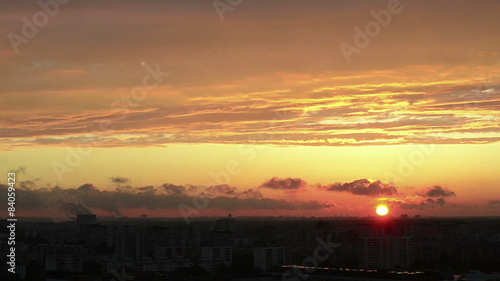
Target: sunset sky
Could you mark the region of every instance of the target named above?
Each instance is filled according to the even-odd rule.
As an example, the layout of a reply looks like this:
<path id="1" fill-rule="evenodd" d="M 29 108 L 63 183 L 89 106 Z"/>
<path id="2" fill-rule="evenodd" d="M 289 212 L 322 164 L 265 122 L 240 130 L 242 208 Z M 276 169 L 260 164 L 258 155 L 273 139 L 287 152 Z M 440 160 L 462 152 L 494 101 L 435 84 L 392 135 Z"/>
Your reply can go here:
<path id="1" fill-rule="evenodd" d="M 391 215 L 469 216 L 500 215 L 500 23 L 498 16 L 500 1 L 473 0 L 435 1 L 400 0 L 360 1 L 223 1 L 114 1 L 42 0 L 46 7 L 35 1 L 3 1 L 0 5 L 0 129 L 0 194 L 6 196 L 7 172 L 16 171 L 18 215 L 35 215 L 63 219 L 85 211 L 101 215 L 136 216 L 143 213 L 152 216 L 182 217 L 187 209 L 191 216 L 234 215 L 361 216 L 375 215 L 375 207 L 383 202 L 389 206 Z"/>

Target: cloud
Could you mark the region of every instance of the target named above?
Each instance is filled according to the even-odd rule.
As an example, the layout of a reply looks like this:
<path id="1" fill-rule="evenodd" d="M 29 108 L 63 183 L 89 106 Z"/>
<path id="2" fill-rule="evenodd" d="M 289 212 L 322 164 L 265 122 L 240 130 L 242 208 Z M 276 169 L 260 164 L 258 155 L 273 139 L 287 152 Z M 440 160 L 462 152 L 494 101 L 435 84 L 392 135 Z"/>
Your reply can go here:
<path id="1" fill-rule="evenodd" d="M 83 185 L 82 185 L 76 190 L 85 191 L 97 191 L 97 188 L 92 184 L 88 183 Z"/>
<path id="2" fill-rule="evenodd" d="M 93 214 L 93 213 L 87 206 L 77 199 L 69 201 L 68 200 L 67 198 L 61 198 L 55 201 L 51 201 L 50 205 L 61 211 L 66 212 L 71 215 L 84 214 Z"/>
<path id="3" fill-rule="evenodd" d="M 30 189 L 34 187 L 35 186 L 35 182 L 30 180 L 24 180 L 26 181 L 21 181 L 19 184 L 19 188 L 22 189 Z"/>
<path id="4" fill-rule="evenodd" d="M 123 177 L 111 177 L 110 179 L 112 183 L 117 184 L 122 184 L 129 183 L 130 181 L 130 179 Z"/>
<path id="5" fill-rule="evenodd" d="M 68 192 L 65 190 L 59 188 L 55 188 L 48 192 L 26 191 L 28 194 L 32 192 L 40 196 L 44 206 L 55 211 L 59 212 L 63 215 L 92 214 L 94 214 L 89 207 L 85 205 L 83 201 L 76 192 Z M 89 188 L 94 186 L 93 185 L 87 184 L 79 188 L 85 187 L 82 189 L 76 189 L 79 190 L 94 190 Z"/>
<path id="6" fill-rule="evenodd" d="M 170 143 L 233 143 L 250 142 L 254 136 L 275 128 L 274 134 L 260 143 L 282 145 L 381 145 L 438 142 L 451 143 L 495 142 L 500 140 L 498 124 L 500 101 L 498 77 L 498 38 L 495 24 L 499 5 L 496 1 L 483 1 L 479 9 L 469 0 L 448 7 L 454 11 L 441 16 L 440 4 L 430 1 L 409 11 L 409 16 L 401 18 L 400 28 L 385 30 L 387 37 L 402 43 L 396 45 L 387 40 L 369 48 L 356 63 L 347 64 L 341 50 L 333 51 L 331 47 L 352 39 L 352 27 L 365 20 L 357 2 L 323 1 L 319 6 L 297 1 L 281 8 L 284 12 L 259 15 L 260 21 L 251 21 L 267 3 L 246 8 L 239 21 L 221 31 L 216 13 L 204 5 L 194 6 L 184 1 L 151 1 L 147 4 L 132 2 L 112 8 L 102 1 L 87 1 L 83 4 L 68 6 L 35 43 L 19 46 L 20 53 L 16 54 L 8 43 L 0 47 L 0 120 L 0 146 L 67 146 L 90 142 L 98 146 L 152 146 Z M 160 64 L 162 71 L 171 71 L 173 76 L 159 86 L 158 94 L 148 95 L 147 103 L 132 102 L 127 108 L 112 108 L 111 103 L 126 107 L 127 99 L 112 103 L 123 93 L 128 93 L 141 82 L 146 72 L 140 64 Z M 1 17 L 5 20 L 0 27 L 1 33 L 20 32 L 19 18 L 33 13 L 37 7 L 11 0 Z M 465 26 L 471 27 L 462 33 L 446 34 L 446 43 L 439 34 L 431 36 L 444 16 L 453 31 Z M 411 19 L 421 14 L 435 14 L 416 31 Z M 96 139 L 102 121 L 111 121 L 116 128 Z M 53 45 L 54 38 L 67 38 L 67 44 Z M 278 122 L 273 122 L 278 111 L 293 113 L 280 116 Z M 90 19 L 81 10 L 92 10 L 96 16 Z M 58 100 L 71 96 L 71 102 L 62 105 Z M 463 132 L 473 136 L 469 138 L 456 137 Z M 413 30 L 418 36 L 409 36 L 405 30 Z M 174 24 L 177 28 L 156 28 Z M 252 31 L 241 35 L 242 27 Z M 88 130 L 95 136 L 83 136 Z M 206 34 L 199 36 L 201 26 Z M 480 17 L 470 17 L 471 11 Z M 487 135 L 474 130 L 486 130 Z M 10 104 L 24 104 L 14 108 Z M 321 19 L 331 17 L 328 23 Z M 488 80 L 480 74 L 489 74 Z M 438 132 L 440 139 L 433 138 Z"/>
<path id="7" fill-rule="evenodd" d="M 316 201 L 293 201 L 279 200 L 267 198 L 247 198 L 243 199 L 231 197 L 217 197 L 210 200 L 209 208 L 214 208 L 228 210 L 250 209 L 257 210 L 318 210 L 325 209 L 331 207 L 331 206 L 327 204 L 323 204 Z"/>
<path id="8" fill-rule="evenodd" d="M 453 191 L 447 188 L 443 188 L 442 186 L 435 185 L 435 186 L 427 188 L 418 193 L 417 194 L 417 195 L 425 197 L 454 197 L 457 195 Z"/>
<path id="9" fill-rule="evenodd" d="M 261 188 L 266 188 L 280 190 L 297 190 L 302 188 L 306 186 L 307 184 L 305 181 L 299 178 L 282 178 L 274 177 L 269 180 L 265 182 L 261 185 Z"/>
<path id="10" fill-rule="evenodd" d="M 186 187 L 177 185 L 166 183 L 161 186 L 161 188 L 168 194 L 173 194 L 178 195 L 187 193 L 186 192 Z"/>
<path id="11" fill-rule="evenodd" d="M 336 204 L 334 203 L 330 200 L 325 200 L 320 203 L 326 208 L 329 208 L 336 207 Z"/>
<path id="12" fill-rule="evenodd" d="M 67 220 L 79 214 L 93 214 L 91 208 L 85 204 L 80 194 L 92 190 L 87 188 L 66 190 L 58 187 L 55 187 L 51 189 L 16 189 L 16 206 L 21 210 L 28 210 L 32 208 L 38 209 L 43 207 L 46 211 L 42 214 L 52 217 L 55 221 L 62 221 Z M 7 186 L 0 184 L 0 192 L 6 192 Z"/>
<path id="13" fill-rule="evenodd" d="M 348 192 L 356 195 L 375 196 L 386 195 L 390 195 L 397 194 L 397 189 L 394 185 L 382 182 L 378 180 L 376 181 L 371 181 L 367 179 L 360 179 L 351 182 L 345 183 L 336 183 L 326 186 L 321 187 L 329 191 L 344 192 Z"/>
<path id="14" fill-rule="evenodd" d="M 10 171 L 17 174 L 26 174 L 26 167 L 22 166 L 18 167 L 17 169 Z"/>
<path id="15" fill-rule="evenodd" d="M 242 198 L 247 198 L 262 199 L 263 197 L 263 195 L 257 190 L 253 189 L 249 189 L 242 192 L 241 192 L 239 196 Z"/>
<path id="16" fill-rule="evenodd" d="M 472 91 L 482 85 L 473 79 L 444 80 L 428 84 L 418 83 L 392 83 L 391 81 L 413 79 L 407 68 L 399 74 L 388 73 L 387 82 L 360 81 L 354 84 L 356 76 L 350 77 L 351 82 L 337 87 L 310 87 L 301 91 L 301 95 L 295 99 L 288 98 L 293 86 L 281 92 L 265 91 L 244 94 L 231 92 L 222 95 L 188 97 L 186 102 L 173 108 L 164 108 L 161 103 L 154 103 L 147 107 L 127 108 L 125 113 L 116 109 L 94 110 L 74 114 L 48 113 L 43 116 L 10 116 L 9 122 L 0 123 L 0 135 L 5 136 L 0 145 L 10 146 L 43 145 L 60 145 L 67 146 L 88 143 L 99 147 L 144 146 L 153 146 L 171 143 L 228 143 L 257 142 L 261 144 L 318 146 L 322 145 L 337 146 L 398 144 L 411 143 L 462 143 L 495 142 L 500 140 L 500 131 L 498 125 L 500 102 L 500 91 L 487 92 L 488 101 L 476 101 L 464 104 L 464 100 L 474 96 Z M 106 132 L 100 131 L 101 122 L 112 122 L 114 130 Z M 311 76 L 311 80 L 317 80 L 327 85 L 333 81 L 321 76 Z M 464 97 L 459 98 L 452 96 L 456 92 L 463 92 Z M 469 110 L 475 112 L 479 117 L 468 117 Z M 360 76 L 375 75 L 373 70 Z M 429 91 L 417 89 L 429 86 Z M 447 91 L 432 91 L 442 87 Z M 455 137 L 457 133 L 464 134 L 459 138 Z M 457 109 L 457 104 L 467 108 Z M 440 138 L 434 137 L 439 130 Z M 38 124 L 39 120 L 44 120 L 43 125 Z M 274 100 L 281 100 L 278 106 Z M 498 88 L 499 83 L 491 85 Z M 223 127 L 216 125 L 223 122 Z M 342 100 L 341 106 L 337 100 Z"/>
<path id="17" fill-rule="evenodd" d="M 435 199 L 431 198 L 418 198 L 410 197 L 410 198 L 394 200 L 389 203 L 393 206 L 396 206 L 402 209 L 418 209 L 423 210 L 423 209 L 443 207 L 448 204 L 444 198 L 439 198 Z"/>
<path id="18" fill-rule="evenodd" d="M 210 186 L 190 186 L 185 189 L 187 194 L 191 196 L 200 196 L 209 198 L 224 197 L 228 197 L 244 199 L 263 199 L 264 197 L 261 192 L 255 189 L 248 189 L 243 191 L 239 191 L 236 187 L 230 186 L 226 184 Z"/>
<path id="19" fill-rule="evenodd" d="M 500 200 L 489 200 L 488 204 L 491 205 L 500 205 Z"/>
<path id="20" fill-rule="evenodd" d="M 92 184 L 88 183 L 76 188 L 63 189 L 58 187 L 46 188 L 18 189 L 17 194 L 20 209 L 28 210 L 32 208 L 46 208 L 48 216 L 57 217 L 57 220 L 67 220 L 78 214 L 90 214 L 102 210 L 120 216 L 128 209 L 144 208 L 149 210 L 162 209 L 178 209 L 180 204 L 192 205 L 193 200 L 197 197 L 204 197 L 210 201 L 206 208 L 224 210 L 319 210 L 334 207 L 333 202 L 329 201 L 318 202 L 314 201 L 291 201 L 266 198 L 256 189 L 251 189 L 240 191 L 236 188 L 228 185 L 204 186 L 185 186 L 166 183 L 159 186 L 120 186 L 113 190 L 100 190 Z M 0 192 L 6 192 L 8 185 L 0 185 Z"/>
<path id="21" fill-rule="evenodd" d="M 221 196 L 237 196 L 238 194 L 236 187 L 233 187 L 226 184 L 221 184 L 223 185 L 208 186 L 204 188 L 200 194 L 202 196 L 210 197 Z"/>

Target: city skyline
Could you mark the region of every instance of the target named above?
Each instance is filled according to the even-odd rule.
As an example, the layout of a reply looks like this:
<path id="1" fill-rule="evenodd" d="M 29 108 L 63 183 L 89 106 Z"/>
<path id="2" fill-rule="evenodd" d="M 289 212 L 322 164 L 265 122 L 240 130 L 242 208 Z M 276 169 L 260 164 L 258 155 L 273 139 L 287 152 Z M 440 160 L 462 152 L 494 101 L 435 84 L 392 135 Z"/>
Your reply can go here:
<path id="1" fill-rule="evenodd" d="M 237 216 L 374 216 L 376 205 L 387 204 L 391 216 L 422 214 L 426 216 L 496 216 L 500 210 L 500 107 L 500 79 L 498 1 L 304 1 L 288 1 L 286 5 L 271 1 L 213 1 L 85 2 L 56 0 L 38 3 L 2 2 L 0 57 L 0 193 L 7 194 L 7 172 L 16 171 L 18 215 L 23 216 L 47 215 L 57 220 L 88 212 L 100 215 L 188 217 L 233 214 Z"/>

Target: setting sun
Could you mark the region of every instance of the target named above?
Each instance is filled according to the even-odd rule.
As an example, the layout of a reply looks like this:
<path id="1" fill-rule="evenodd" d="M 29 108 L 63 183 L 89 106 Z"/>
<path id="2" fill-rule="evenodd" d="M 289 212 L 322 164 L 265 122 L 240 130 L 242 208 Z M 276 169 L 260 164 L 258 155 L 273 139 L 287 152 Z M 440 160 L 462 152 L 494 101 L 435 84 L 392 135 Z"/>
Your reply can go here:
<path id="1" fill-rule="evenodd" d="M 376 211 L 377 215 L 382 216 L 384 216 L 388 214 L 389 212 L 389 210 L 387 206 L 385 205 L 378 205 L 376 209 Z"/>

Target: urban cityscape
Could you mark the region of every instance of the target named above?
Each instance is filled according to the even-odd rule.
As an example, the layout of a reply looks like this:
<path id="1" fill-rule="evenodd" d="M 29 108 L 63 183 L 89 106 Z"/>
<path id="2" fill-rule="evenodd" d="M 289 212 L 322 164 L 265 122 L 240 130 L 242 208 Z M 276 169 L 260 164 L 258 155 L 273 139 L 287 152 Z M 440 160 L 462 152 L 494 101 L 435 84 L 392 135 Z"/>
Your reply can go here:
<path id="1" fill-rule="evenodd" d="M 12 281 L 275 281 L 500 281 L 500 19 L 500 0 L 124 0 L 60 0 L 0 1 L 0 281 Z"/>
<path id="2" fill-rule="evenodd" d="M 145 215 L 135 218 L 107 218 L 89 214 L 81 214 L 72 221 L 54 223 L 47 219 L 27 219 L 18 230 L 16 258 L 17 262 L 18 278 L 6 280 L 112 280 L 124 272 L 129 280 L 366 280 L 497 280 L 500 276 L 500 223 L 498 218 L 431 218 L 403 215 L 399 217 L 340 217 L 318 218 L 282 217 L 234 217 L 230 214 L 222 218 L 199 218 L 187 224 L 182 220 L 172 219 L 149 218 Z M 6 257 L 8 253 L 6 228 L 7 222 L 3 220 L 1 238 L 1 256 Z M 2 280 L 8 276 L 4 273 Z"/>

